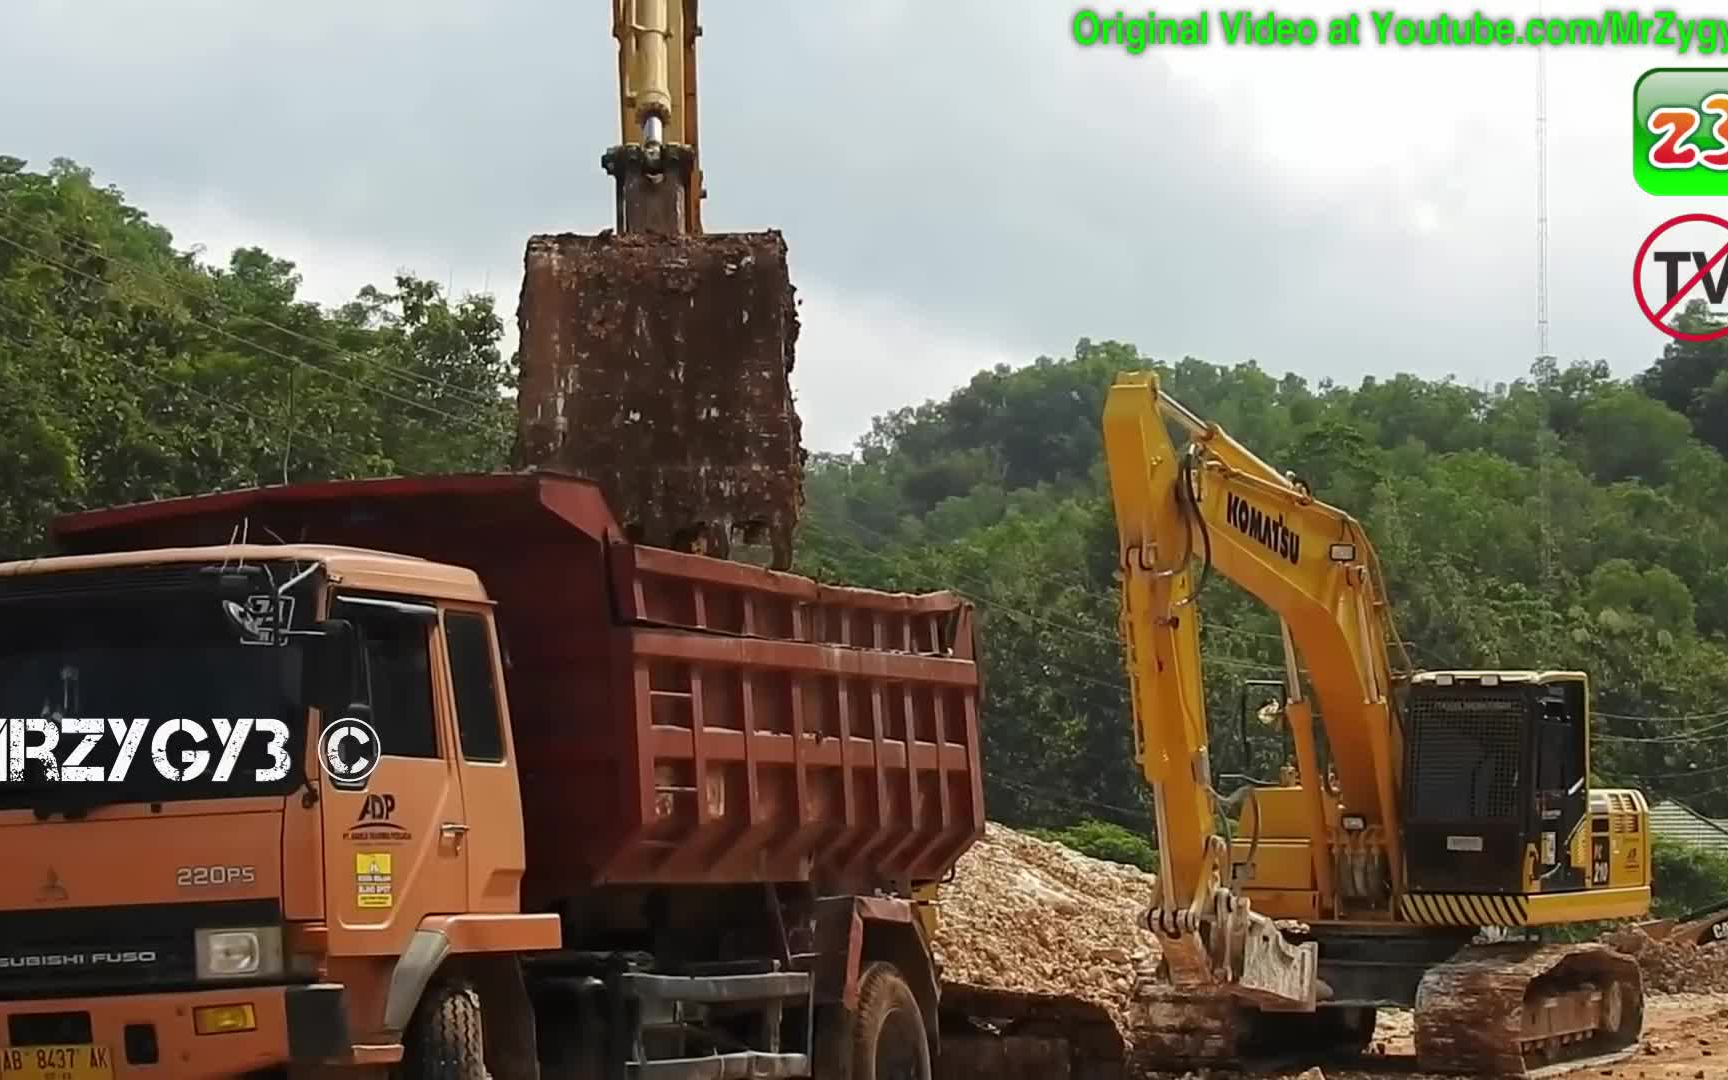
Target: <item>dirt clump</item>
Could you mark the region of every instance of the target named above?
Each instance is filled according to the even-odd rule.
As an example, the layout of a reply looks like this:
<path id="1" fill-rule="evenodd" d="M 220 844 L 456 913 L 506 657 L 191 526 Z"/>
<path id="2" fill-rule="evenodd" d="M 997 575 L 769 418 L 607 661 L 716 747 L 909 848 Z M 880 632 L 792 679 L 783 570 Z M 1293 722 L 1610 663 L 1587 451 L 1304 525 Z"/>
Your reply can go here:
<path id="1" fill-rule="evenodd" d="M 1728 993 L 1728 943 L 1694 944 L 1690 942 L 1653 938 L 1636 926 L 1604 935 L 1603 940 L 1617 950 L 1635 959 L 1643 973 L 1647 992 L 1671 994 L 1711 994 Z"/>
<path id="2" fill-rule="evenodd" d="M 941 887 L 941 924 L 934 946 L 944 982 L 1013 992 L 1070 995 L 1105 1007 L 1123 1030 L 1127 1030 L 1127 1008 L 1137 977 L 1156 968 L 1159 950 L 1152 934 L 1139 926 L 1139 917 L 1150 901 L 1155 877 L 1136 868 L 1087 857 L 1057 843 L 1043 841 L 990 822 L 984 837 L 959 860 L 953 881 Z"/>
<path id="3" fill-rule="evenodd" d="M 791 565 L 791 537 L 801 509 L 804 449 L 789 380 L 799 328 L 784 239 L 776 230 L 767 232 L 678 236 L 556 234 L 529 238 L 518 315 L 521 349 L 514 468 L 540 467 L 575 473 L 599 484 L 625 532 L 635 542 L 727 557 L 734 540 L 772 544 L 775 569 Z"/>

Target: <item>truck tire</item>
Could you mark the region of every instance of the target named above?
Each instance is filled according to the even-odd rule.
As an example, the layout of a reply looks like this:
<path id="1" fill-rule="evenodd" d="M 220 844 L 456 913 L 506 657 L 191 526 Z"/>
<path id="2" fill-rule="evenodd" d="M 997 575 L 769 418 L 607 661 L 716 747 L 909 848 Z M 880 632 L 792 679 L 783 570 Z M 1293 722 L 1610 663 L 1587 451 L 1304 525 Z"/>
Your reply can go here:
<path id="1" fill-rule="evenodd" d="M 406 1034 L 404 1058 L 399 1073 L 400 1080 L 492 1080 L 485 1066 L 481 1003 L 477 991 L 468 983 L 439 981 L 427 986 Z"/>
<path id="2" fill-rule="evenodd" d="M 850 1080 L 932 1080 L 930 1046 L 923 1018 L 917 1001 L 909 987 L 891 964 L 875 963 L 869 966 L 860 982 L 858 1004 L 853 1030 Z"/>

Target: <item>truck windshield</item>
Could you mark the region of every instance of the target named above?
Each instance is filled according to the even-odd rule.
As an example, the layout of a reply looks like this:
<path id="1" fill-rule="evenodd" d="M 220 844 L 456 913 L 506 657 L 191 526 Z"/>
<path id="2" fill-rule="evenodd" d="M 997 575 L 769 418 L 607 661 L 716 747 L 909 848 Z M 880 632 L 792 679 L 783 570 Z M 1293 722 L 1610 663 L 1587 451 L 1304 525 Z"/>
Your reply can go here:
<path id="1" fill-rule="evenodd" d="M 203 581 L 142 581 L 108 571 L 104 581 L 38 581 L 19 589 L 19 579 L 0 579 L 0 719 L 6 727 L 0 743 L 0 808 L 64 812 L 110 804 L 286 794 L 303 784 L 307 713 L 298 704 L 302 651 L 292 637 L 261 635 L 245 609 L 280 609 L 291 627 L 309 623 L 310 596 L 303 593 L 294 604 L 276 606 L 268 588 L 232 607 Z"/>

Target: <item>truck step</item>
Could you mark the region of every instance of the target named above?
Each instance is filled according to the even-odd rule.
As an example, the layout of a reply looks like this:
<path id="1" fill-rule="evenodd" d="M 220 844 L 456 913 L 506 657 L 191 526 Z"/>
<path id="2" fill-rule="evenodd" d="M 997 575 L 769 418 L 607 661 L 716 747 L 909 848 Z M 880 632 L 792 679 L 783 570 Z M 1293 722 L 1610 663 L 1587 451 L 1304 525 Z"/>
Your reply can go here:
<path id="1" fill-rule="evenodd" d="M 809 1056 L 802 1054 L 781 1054 L 746 1052 L 705 1057 L 672 1059 L 643 1063 L 633 1063 L 628 1066 L 630 1080 L 757 1080 L 773 1080 L 777 1078 L 808 1078 L 813 1075 Z"/>
<path id="2" fill-rule="evenodd" d="M 624 996 L 641 1000 L 672 1001 L 717 1004 L 776 1001 L 808 998 L 814 978 L 806 972 L 779 972 L 762 974 L 697 977 L 631 973 L 620 976 L 617 983 Z M 763 1075 L 788 1075 L 776 1073 Z"/>

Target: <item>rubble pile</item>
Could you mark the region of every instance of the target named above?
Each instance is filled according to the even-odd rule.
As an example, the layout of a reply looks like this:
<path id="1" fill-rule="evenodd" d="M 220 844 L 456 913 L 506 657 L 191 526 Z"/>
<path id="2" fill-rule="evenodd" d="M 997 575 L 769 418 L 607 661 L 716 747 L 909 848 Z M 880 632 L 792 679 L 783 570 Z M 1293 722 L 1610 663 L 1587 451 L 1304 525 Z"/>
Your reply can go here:
<path id="1" fill-rule="evenodd" d="M 1056 843 L 1042 841 L 991 822 L 984 837 L 959 861 L 953 881 L 941 888 L 941 924 L 934 946 L 945 982 L 1005 991 L 1069 995 L 1104 1006 L 1126 1031 L 1126 1009 L 1138 974 L 1155 968 L 1159 954 L 1154 936 L 1137 925 L 1140 914 L 1150 901 L 1154 877 L 1135 868 L 1090 858 Z"/>
<path id="2" fill-rule="evenodd" d="M 1606 942 L 1619 951 L 1635 958 L 1644 975 L 1646 992 L 1670 994 L 1699 994 L 1728 993 L 1728 943 L 1713 943 L 1698 945 L 1685 941 L 1655 939 L 1636 927 L 1618 931 L 1605 936 Z"/>

